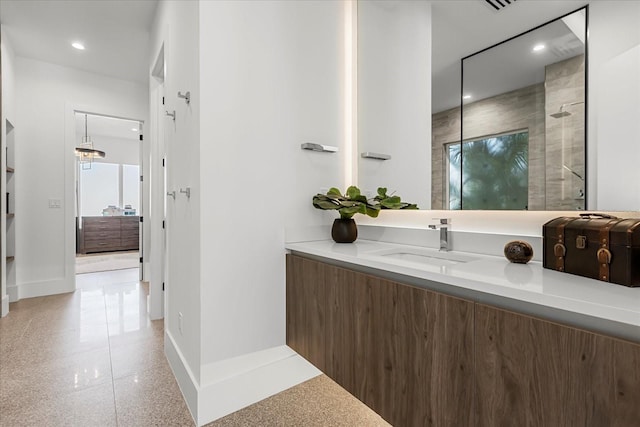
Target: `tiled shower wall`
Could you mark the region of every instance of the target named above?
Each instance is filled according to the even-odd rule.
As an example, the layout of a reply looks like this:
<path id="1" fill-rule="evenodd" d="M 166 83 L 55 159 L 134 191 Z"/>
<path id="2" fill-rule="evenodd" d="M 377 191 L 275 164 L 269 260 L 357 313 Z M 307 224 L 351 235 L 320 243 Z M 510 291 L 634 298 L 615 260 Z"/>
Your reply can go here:
<path id="1" fill-rule="evenodd" d="M 464 140 L 528 129 L 529 133 L 529 210 L 574 210 L 585 201 L 577 200 L 580 189 L 584 189 L 583 181 L 563 167 L 562 161 L 584 178 L 584 103 L 566 108 L 573 114 L 556 120 L 547 114 L 558 112 L 562 104 L 584 101 L 584 56 L 581 55 L 546 67 L 546 82 L 530 86 L 471 103 L 465 105 Z M 445 156 L 444 145 L 460 141 L 460 107 L 433 114 L 432 119 L 432 209 L 447 209 L 448 201 L 445 192 Z"/>
<path id="2" fill-rule="evenodd" d="M 584 54 L 561 62 L 547 66 L 545 72 L 545 107 L 547 112 L 545 125 L 546 131 L 546 209 L 561 210 L 569 210 L 584 209 L 585 147 L 585 91 Z M 571 114 L 560 118 L 553 118 L 549 114 L 558 112 L 564 103 L 563 110 Z M 572 103 L 580 103 L 575 105 L 567 105 Z"/>

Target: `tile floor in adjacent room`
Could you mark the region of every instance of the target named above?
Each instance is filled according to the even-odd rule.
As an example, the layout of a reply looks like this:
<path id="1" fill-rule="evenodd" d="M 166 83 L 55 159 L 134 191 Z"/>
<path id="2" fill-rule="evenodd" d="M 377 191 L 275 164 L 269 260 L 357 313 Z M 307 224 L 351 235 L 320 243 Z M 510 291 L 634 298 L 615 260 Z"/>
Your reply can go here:
<path id="1" fill-rule="evenodd" d="M 194 424 L 165 356 L 163 346 L 163 321 L 149 321 L 146 310 L 147 285 L 138 282 L 138 269 L 77 275 L 77 292 L 52 296 L 26 299 L 11 304 L 9 316 L 0 319 L 0 427 L 29 426 L 190 426 Z M 325 376 L 320 376 L 255 404 L 215 422 L 210 426 L 383 426 L 388 425 L 377 415 Z"/>
<path id="2" fill-rule="evenodd" d="M 148 321 L 146 310 L 147 286 L 138 282 L 138 268 L 98 273 L 77 275 L 77 292 L 45 297 L 24 299 L 10 305 L 9 315 L 0 320 L 0 426 L 106 426 L 193 425 L 191 417 L 164 355 L 163 344 L 163 321 Z"/>

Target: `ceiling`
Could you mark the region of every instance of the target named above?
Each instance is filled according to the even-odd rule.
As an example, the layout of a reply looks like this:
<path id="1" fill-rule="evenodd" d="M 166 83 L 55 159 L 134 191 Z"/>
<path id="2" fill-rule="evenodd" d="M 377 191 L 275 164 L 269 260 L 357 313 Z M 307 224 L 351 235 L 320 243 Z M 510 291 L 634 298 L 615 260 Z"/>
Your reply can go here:
<path id="1" fill-rule="evenodd" d="M 158 0 L 0 0 L 0 21 L 14 50 L 16 55 L 31 58 L 129 81 L 147 84 L 149 69 L 149 57 L 148 53 L 150 32 L 157 6 Z M 83 51 L 72 48 L 71 43 L 79 40 L 87 48 Z"/>
<path id="2" fill-rule="evenodd" d="M 0 21 L 17 55 L 31 58 L 144 84 L 148 81 L 148 61 L 149 35 L 158 1 L 152 0 L 0 0 Z M 460 59 L 466 56 L 583 6 L 587 0 L 520 0 L 497 12 L 483 0 L 442 0 L 432 2 L 432 100 L 434 113 L 459 105 L 460 83 Z M 85 43 L 86 50 L 80 52 L 69 45 L 76 40 Z"/>
<path id="3" fill-rule="evenodd" d="M 534 0 L 519 0 L 497 12 L 483 0 L 446 0 L 432 2 L 432 109 L 434 113 L 458 106 L 460 102 L 461 59 L 467 56 L 584 6 L 589 1 L 575 0 L 556 0 L 552 1 Z M 512 73 L 523 78 L 521 83 L 512 83 L 521 88 L 530 84 L 524 74 Z"/>
<path id="4" fill-rule="evenodd" d="M 114 138 L 134 142 L 138 142 L 140 133 L 139 129 L 141 124 L 137 121 L 133 121 L 129 120 L 96 115 L 87 114 L 87 134 L 92 137 L 106 137 L 110 139 Z M 75 120 L 76 135 L 82 136 L 85 135 L 85 114 L 75 113 Z"/>

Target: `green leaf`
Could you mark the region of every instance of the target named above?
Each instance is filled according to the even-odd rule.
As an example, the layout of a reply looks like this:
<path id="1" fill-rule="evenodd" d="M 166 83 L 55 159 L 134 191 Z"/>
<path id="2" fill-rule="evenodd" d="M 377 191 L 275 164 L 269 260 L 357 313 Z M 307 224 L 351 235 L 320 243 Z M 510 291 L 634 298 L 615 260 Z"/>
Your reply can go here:
<path id="1" fill-rule="evenodd" d="M 381 208 L 377 207 L 366 206 L 366 215 L 375 218 L 378 216 L 380 209 Z"/>
<path id="2" fill-rule="evenodd" d="M 387 188 L 383 187 L 378 187 L 377 192 L 378 196 L 383 199 L 387 197 L 386 192 L 387 192 Z"/>
<path id="3" fill-rule="evenodd" d="M 347 214 L 349 219 L 351 217 L 356 213 L 360 213 L 361 209 L 361 205 L 356 205 L 354 206 L 348 207 L 344 207 L 340 209 L 339 210 L 341 217 L 345 217 Z"/>
<path id="4" fill-rule="evenodd" d="M 342 196 L 342 194 L 339 189 L 333 187 L 328 190 L 327 195 L 333 195 Z"/>
<path id="5" fill-rule="evenodd" d="M 347 189 L 346 194 L 348 198 L 355 199 L 358 195 L 359 197 L 361 193 L 359 188 L 355 186 L 351 186 Z"/>
<path id="6" fill-rule="evenodd" d="M 314 207 L 318 209 L 329 210 L 335 210 L 340 208 L 340 206 L 328 201 L 322 200 L 314 200 L 313 205 Z"/>
<path id="7" fill-rule="evenodd" d="M 368 201 L 366 197 L 367 196 L 361 195 L 357 195 L 359 196 L 351 197 L 352 201 L 353 200 L 366 204 Z"/>

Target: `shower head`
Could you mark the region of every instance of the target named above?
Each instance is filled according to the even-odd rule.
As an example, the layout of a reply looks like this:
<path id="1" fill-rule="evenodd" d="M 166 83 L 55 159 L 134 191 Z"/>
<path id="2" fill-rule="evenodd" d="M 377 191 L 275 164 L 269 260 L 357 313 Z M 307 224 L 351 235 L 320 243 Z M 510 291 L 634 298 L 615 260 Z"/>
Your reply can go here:
<path id="1" fill-rule="evenodd" d="M 558 112 L 556 113 L 550 114 L 551 117 L 556 118 L 560 118 L 565 117 L 571 115 L 571 113 L 565 110 L 565 107 L 576 105 L 585 103 L 583 102 L 585 101 L 579 101 L 575 102 L 562 104 Z"/>

